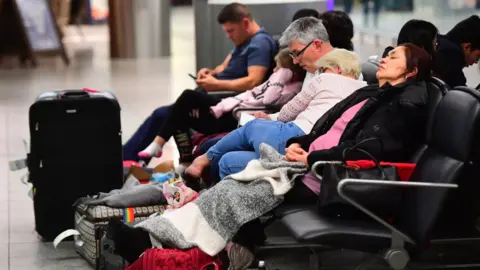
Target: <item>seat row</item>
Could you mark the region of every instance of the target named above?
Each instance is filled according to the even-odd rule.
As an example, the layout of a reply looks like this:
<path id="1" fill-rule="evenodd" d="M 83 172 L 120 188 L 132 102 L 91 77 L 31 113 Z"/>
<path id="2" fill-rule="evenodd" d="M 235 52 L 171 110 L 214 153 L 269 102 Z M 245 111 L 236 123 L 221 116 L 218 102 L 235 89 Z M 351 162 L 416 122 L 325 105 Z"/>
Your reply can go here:
<path id="1" fill-rule="evenodd" d="M 376 258 L 384 258 L 380 262 L 392 269 L 438 269 L 443 269 L 449 262 L 440 257 L 446 248 L 461 244 L 479 249 L 480 233 L 475 229 L 476 207 L 480 175 L 478 151 L 480 148 L 476 139 L 480 128 L 480 92 L 466 87 L 458 87 L 451 90 L 440 80 L 434 78 L 428 83 L 429 99 L 429 113 L 425 143 L 411 159 L 417 164 L 413 174 L 408 182 L 396 182 L 376 180 L 345 179 L 338 185 L 338 193 L 348 202 L 367 216 L 367 220 L 345 220 L 334 217 L 321 216 L 312 206 L 279 207 L 274 214 L 299 244 L 305 246 L 322 246 L 330 249 L 344 249 L 358 251 Z M 391 221 L 385 221 L 347 196 L 344 192 L 345 188 L 351 185 L 391 185 L 405 190 L 404 200 L 396 218 Z M 475 252 L 464 252 L 453 263 L 478 269 L 480 262 L 475 256 Z M 443 248 L 439 250 L 434 247 L 441 244 Z M 312 169 L 315 175 L 316 165 Z"/>

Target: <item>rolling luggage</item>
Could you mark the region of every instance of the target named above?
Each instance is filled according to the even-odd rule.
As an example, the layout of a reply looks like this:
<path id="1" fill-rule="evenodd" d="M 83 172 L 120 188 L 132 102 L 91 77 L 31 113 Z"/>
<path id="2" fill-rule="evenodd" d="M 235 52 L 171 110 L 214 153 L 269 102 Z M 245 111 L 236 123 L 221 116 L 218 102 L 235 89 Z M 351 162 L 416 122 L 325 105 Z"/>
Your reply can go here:
<path id="1" fill-rule="evenodd" d="M 30 108 L 29 114 L 31 145 L 27 160 L 29 175 L 29 181 L 33 186 L 33 195 L 36 231 L 47 241 L 53 240 L 58 234 L 68 229 L 74 228 L 74 210 L 72 205 L 78 198 L 100 192 L 106 192 L 123 187 L 123 172 L 120 107 L 114 95 L 107 92 L 97 92 L 78 90 L 67 90 L 41 94 Z"/>
<path id="2" fill-rule="evenodd" d="M 104 232 L 108 226 L 109 220 L 113 217 L 123 218 L 127 222 L 134 224 L 146 219 L 151 215 L 157 213 L 162 214 L 167 207 L 164 205 L 137 207 L 125 209 L 113 208 L 101 205 L 91 206 L 80 204 L 77 208 L 75 214 L 75 228 L 80 234 L 75 240 L 75 249 L 80 255 L 96 269 L 103 269 L 99 266 L 111 264 L 109 259 L 110 257 L 117 258 L 115 254 L 108 253 L 108 248 L 103 253 L 107 252 L 107 256 L 106 258 L 101 257 L 102 250 L 107 246 L 101 243 Z M 114 259 L 115 262 L 121 265 L 122 260 Z M 112 246 L 111 241 L 107 239 L 107 245 Z M 124 217 L 127 212 L 128 217 Z M 99 264 L 100 259 L 103 263 Z"/>

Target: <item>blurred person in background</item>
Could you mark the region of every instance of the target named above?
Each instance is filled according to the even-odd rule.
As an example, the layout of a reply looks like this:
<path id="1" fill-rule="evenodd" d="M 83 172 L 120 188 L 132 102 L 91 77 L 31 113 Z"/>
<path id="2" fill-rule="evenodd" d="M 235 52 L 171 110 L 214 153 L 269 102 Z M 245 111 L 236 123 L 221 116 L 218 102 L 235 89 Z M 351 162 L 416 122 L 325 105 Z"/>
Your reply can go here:
<path id="1" fill-rule="evenodd" d="M 330 43 L 334 48 L 345 49 L 350 51 L 354 51 L 354 46 L 352 41 L 354 34 L 354 28 L 353 23 L 348 14 L 342 11 L 328 11 L 320 14 L 319 18 L 322 22 L 327 30 L 330 39 Z"/>
<path id="2" fill-rule="evenodd" d="M 478 62 L 480 58 L 480 17 L 477 15 L 473 15 L 468 18 L 459 22 L 445 35 L 440 35 L 438 38 L 438 43 L 434 69 L 434 75 L 440 78 L 451 87 L 460 86 L 466 86 L 466 78 L 463 72 L 463 68 L 470 66 Z"/>
<path id="3" fill-rule="evenodd" d="M 369 19 L 368 21 L 370 10 L 370 3 L 372 3 L 373 11 L 373 19 L 374 27 L 378 27 L 378 17 L 381 7 L 382 1 L 380 0 L 361 0 L 363 7 L 364 21 L 364 25 L 367 26 L 369 25 Z M 344 0 L 344 11 L 348 14 L 350 14 L 352 10 L 354 2 L 354 0 Z"/>
<path id="4" fill-rule="evenodd" d="M 434 58 L 438 41 L 438 36 L 439 32 L 436 26 L 430 22 L 416 19 L 412 19 L 404 24 L 399 33 L 397 39 L 397 46 L 401 44 L 407 43 L 411 43 L 418 46 L 422 48 Z M 386 57 L 390 51 L 394 49 L 391 45 L 384 50 L 382 58 Z"/>
<path id="5" fill-rule="evenodd" d="M 296 21 L 296 20 L 301 18 L 308 17 L 320 18 L 320 14 L 317 10 L 313 9 L 299 9 L 294 15 L 292 19 L 292 22 Z"/>

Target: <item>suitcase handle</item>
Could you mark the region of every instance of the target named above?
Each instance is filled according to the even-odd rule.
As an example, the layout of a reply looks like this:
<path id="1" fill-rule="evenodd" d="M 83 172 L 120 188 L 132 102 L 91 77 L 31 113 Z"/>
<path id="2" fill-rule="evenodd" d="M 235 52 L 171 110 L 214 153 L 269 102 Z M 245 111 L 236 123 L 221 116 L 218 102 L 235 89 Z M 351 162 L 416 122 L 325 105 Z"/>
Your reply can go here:
<path id="1" fill-rule="evenodd" d="M 81 91 L 70 91 L 64 92 L 60 94 L 60 98 L 64 99 L 81 98 L 86 98 L 90 97 L 90 94 L 88 92 L 80 90 Z"/>

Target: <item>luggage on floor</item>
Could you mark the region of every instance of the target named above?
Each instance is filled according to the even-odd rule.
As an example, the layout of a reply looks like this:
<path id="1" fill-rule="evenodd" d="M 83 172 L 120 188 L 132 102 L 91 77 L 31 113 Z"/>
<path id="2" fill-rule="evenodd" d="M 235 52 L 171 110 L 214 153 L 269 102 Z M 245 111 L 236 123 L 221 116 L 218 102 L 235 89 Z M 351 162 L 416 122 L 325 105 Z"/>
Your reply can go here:
<path id="1" fill-rule="evenodd" d="M 126 267 L 125 270 L 161 270 L 165 269 L 188 270 L 220 270 L 224 268 L 219 256 L 212 257 L 202 251 L 198 247 L 187 250 L 169 249 L 149 249 L 136 261 L 132 264 Z"/>
<path id="2" fill-rule="evenodd" d="M 29 114 L 31 145 L 28 157 L 29 180 L 33 186 L 33 195 L 36 231 L 46 240 L 53 240 L 59 233 L 74 227 L 74 211 L 72 204 L 80 197 L 121 188 L 123 183 L 122 147 L 120 113 L 120 106 L 112 93 L 77 90 L 67 90 L 41 94 L 30 108 Z"/>
<path id="3" fill-rule="evenodd" d="M 101 205 L 93 206 L 87 206 L 82 204 L 77 207 L 75 214 L 75 229 L 81 234 L 75 238 L 75 248 L 78 253 L 93 266 L 96 267 L 100 258 L 101 260 L 100 250 L 104 248 L 103 244 L 99 244 L 105 233 L 110 218 L 115 217 L 123 218 L 126 223 L 137 222 L 147 219 L 151 215 L 155 213 L 163 213 L 167 206 L 162 205 L 121 209 Z M 107 253 L 107 261 L 111 261 L 110 259 L 114 254 Z M 103 270 L 108 268 L 99 268 Z"/>
<path id="4" fill-rule="evenodd" d="M 98 227 L 96 230 L 96 236 L 99 240 L 98 249 L 98 255 L 94 269 L 99 270 L 124 270 L 127 264 L 125 260 L 119 255 L 115 253 L 115 245 L 113 240 L 108 232 L 107 227 Z"/>

